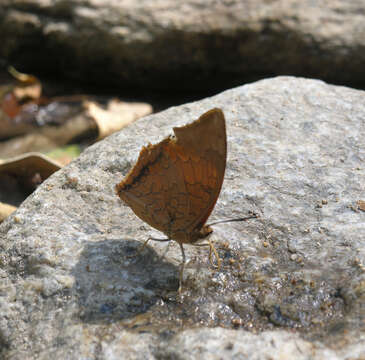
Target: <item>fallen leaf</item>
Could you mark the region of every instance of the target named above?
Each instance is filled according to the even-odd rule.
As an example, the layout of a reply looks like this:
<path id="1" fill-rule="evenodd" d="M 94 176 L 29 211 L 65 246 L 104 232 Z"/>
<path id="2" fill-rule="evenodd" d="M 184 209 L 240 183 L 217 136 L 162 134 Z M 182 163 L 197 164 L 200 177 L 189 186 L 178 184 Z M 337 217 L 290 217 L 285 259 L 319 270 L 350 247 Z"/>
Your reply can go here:
<path id="1" fill-rule="evenodd" d="M 152 105 L 145 103 L 128 103 L 113 99 L 107 104 L 107 108 L 104 109 L 94 102 L 89 101 L 85 101 L 84 105 L 88 115 L 94 120 L 98 128 L 98 140 L 102 139 L 120 130 L 132 122 L 144 116 L 151 114 L 153 110 Z"/>
<path id="2" fill-rule="evenodd" d="M 14 88 L 13 92 L 16 97 L 19 101 L 21 100 L 30 99 L 37 100 L 40 98 L 41 94 L 41 85 L 38 81 L 38 83 L 30 84 L 25 84 L 22 86 L 18 86 Z"/>
<path id="3" fill-rule="evenodd" d="M 16 207 L 11 205 L 0 202 L 0 223 L 5 219 L 12 213 L 17 209 Z"/>
<path id="4" fill-rule="evenodd" d="M 36 100 L 41 97 L 42 89 L 39 79 L 34 76 L 29 74 L 21 73 L 14 68 L 15 67 L 9 66 L 8 70 L 11 75 L 18 80 L 19 84 L 14 88 L 13 92 L 18 100 L 23 100 L 28 98 L 31 99 Z"/>
<path id="5" fill-rule="evenodd" d="M 61 165 L 44 155 L 37 153 L 28 153 L 11 159 L 1 160 L 0 158 L 0 175 L 3 174 L 13 176 L 27 186 L 35 188 L 42 182 L 55 172 L 61 168 Z"/>
<path id="6" fill-rule="evenodd" d="M 39 105 L 43 100 L 41 98 L 42 89 L 40 81 L 35 76 L 21 73 L 16 70 L 12 67 L 9 67 L 9 71 L 13 77 L 17 80 L 16 84 L 8 84 L 0 86 L 0 139 L 8 138 L 14 136 L 26 133 L 34 128 L 34 126 L 38 126 L 35 117 L 38 111 Z"/>
<path id="7" fill-rule="evenodd" d="M 3 160 L 0 159 L 0 201 L 6 203 L 19 206 L 41 183 L 61 167 L 58 163 L 41 154 L 35 153 L 29 153 L 11 159 Z"/>

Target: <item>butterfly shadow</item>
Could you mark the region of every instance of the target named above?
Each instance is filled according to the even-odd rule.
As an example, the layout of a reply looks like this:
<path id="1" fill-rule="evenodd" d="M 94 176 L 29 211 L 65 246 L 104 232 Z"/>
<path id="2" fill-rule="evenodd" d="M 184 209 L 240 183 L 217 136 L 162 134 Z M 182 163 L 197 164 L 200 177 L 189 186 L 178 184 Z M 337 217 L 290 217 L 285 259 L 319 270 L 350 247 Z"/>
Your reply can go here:
<path id="1" fill-rule="evenodd" d="M 153 250 L 150 246 L 146 246 L 143 251 L 138 252 L 141 243 L 131 239 L 118 239 L 90 242 L 85 246 L 73 271 L 75 282 L 74 288 L 79 305 L 82 320 L 89 323 L 112 322 L 135 317 L 137 315 L 145 312 L 161 298 L 161 293 L 178 290 L 179 268 L 166 261 Z"/>

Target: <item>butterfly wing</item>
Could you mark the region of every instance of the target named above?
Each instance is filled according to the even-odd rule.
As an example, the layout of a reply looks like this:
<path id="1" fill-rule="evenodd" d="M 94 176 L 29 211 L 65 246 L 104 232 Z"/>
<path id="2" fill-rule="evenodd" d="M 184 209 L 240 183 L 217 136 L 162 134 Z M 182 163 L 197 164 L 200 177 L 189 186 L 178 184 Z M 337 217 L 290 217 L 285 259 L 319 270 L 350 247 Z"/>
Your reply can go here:
<path id="1" fill-rule="evenodd" d="M 196 234 L 203 226 L 213 209 L 218 198 L 223 181 L 226 163 L 226 140 L 225 121 L 223 113 L 220 109 L 212 109 L 191 124 L 178 128 L 174 128 L 175 138 L 168 138 L 155 145 L 149 145 L 143 148 L 136 164 L 122 182 L 116 186 L 118 195 L 131 207 L 135 214 L 150 225 L 163 232 L 170 238 L 180 242 L 192 242 L 196 240 Z"/>
<path id="2" fill-rule="evenodd" d="M 201 229 L 210 215 L 218 198 L 223 182 L 226 164 L 227 149 L 225 121 L 224 114 L 220 109 L 214 108 L 204 114 L 196 121 L 183 127 L 173 129 L 177 139 L 176 144 L 184 149 L 189 156 L 182 157 L 184 172 L 184 179 L 189 197 L 190 209 L 189 213 L 190 223 L 186 228 L 186 232 L 191 234 Z"/>
<path id="3" fill-rule="evenodd" d="M 187 217 L 188 205 L 184 180 L 178 164 L 174 162 L 172 152 L 168 152 L 174 141 L 170 138 L 166 138 L 161 142 L 155 145 L 150 144 L 146 147 L 142 147 L 137 163 L 131 170 L 123 181 L 116 186 L 116 190 L 121 199 L 128 205 L 129 205 L 136 215 L 153 227 L 163 232 L 171 239 L 172 228 L 176 226 L 182 226 L 181 221 Z"/>

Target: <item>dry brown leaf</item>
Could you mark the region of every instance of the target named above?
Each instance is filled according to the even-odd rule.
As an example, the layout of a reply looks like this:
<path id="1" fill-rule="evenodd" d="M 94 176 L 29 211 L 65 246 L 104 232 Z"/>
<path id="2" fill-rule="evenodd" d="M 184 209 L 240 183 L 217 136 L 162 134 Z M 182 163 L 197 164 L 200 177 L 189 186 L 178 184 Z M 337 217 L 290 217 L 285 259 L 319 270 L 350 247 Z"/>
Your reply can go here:
<path id="1" fill-rule="evenodd" d="M 32 182 L 36 180 L 44 181 L 46 179 L 56 171 L 62 167 L 59 164 L 48 157 L 39 153 L 28 153 L 11 159 L 1 160 L 0 158 L 0 174 L 4 174 L 16 176 L 18 179 L 21 178 L 25 180 L 24 182 Z"/>
<path id="2" fill-rule="evenodd" d="M 113 99 L 108 103 L 106 111 L 97 104 L 93 102 L 87 101 L 84 104 L 86 110 L 89 116 L 94 120 L 97 125 L 99 134 L 98 136 L 98 140 L 102 139 L 121 129 L 137 119 L 152 113 L 153 109 L 151 105 L 146 103 L 128 103 Z"/>
<path id="3" fill-rule="evenodd" d="M 18 205 L 28 196 L 47 178 L 60 168 L 59 164 L 45 156 L 37 153 L 31 153 L 5 160 L 0 160 L 0 199 L 5 202 Z"/>
<path id="4" fill-rule="evenodd" d="M 20 86 L 15 88 L 13 92 L 15 96 L 19 99 L 28 98 L 35 99 L 39 99 L 42 91 L 40 83 L 36 83 L 34 84 L 30 84 L 26 86 L 20 87 Z"/>
<path id="5" fill-rule="evenodd" d="M 0 223 L 5 219 L 12 213 L 17 209 L 16 207 L 11 205 L 0 202 Z"/>
<path id="6" fill-rule="evenodd" d="M 41 95 L 42 91 L 41 83 L 40 83 L 39 79 L 32 75 L 18 72 L 14 67 L 9 67 L 9 71 L 11 75 L 19 81 L 19 85 L 14 88 L 13 92 L 17 99 L 31 98 L 32 99 L 39 99 Z"/>
<path id="7" fill-rule="evenodd" d="M 38 110 L 42 89 L 40 81 L 35 77 L 31 75 L 21 73 L 10 66 L 9 71 L 13 77 L 17 80 L 16 84 L 0 85 L 0 138 L 7 138 L 26 133 L 37 127 L 38 127 L 35 120 L 35 115 Z"/>

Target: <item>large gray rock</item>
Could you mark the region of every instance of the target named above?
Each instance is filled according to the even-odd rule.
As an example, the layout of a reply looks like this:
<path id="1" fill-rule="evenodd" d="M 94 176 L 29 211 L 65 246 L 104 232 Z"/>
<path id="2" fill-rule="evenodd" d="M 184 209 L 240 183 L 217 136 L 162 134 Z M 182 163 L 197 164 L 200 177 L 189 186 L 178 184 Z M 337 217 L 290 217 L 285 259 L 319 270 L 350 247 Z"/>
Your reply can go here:
<path id="1" fill-rule="evenodd" d="M 0 226 L 0 357 L 7 359 L 106 359 L 193 358 L 278 359 L 360 359 L 365 352 L 365 213 L 359 210 L 356 201 L 364 199 L 365 119 L 365 93 L 313 80 L 279 77 L 236 88 L 198 102 L 176 107 L 138 121 L 124 130 L 89 148 L 75 161 L 52 176 L 35 191 L 14 214 Z M 219 272 L 209 265 L 207 248 L 185 246 L 189 262 L 186 268 L 182 297 L 176 295 L 180 249 L 174 242 L 167 251 L 164 243 L 152 243 L 137 257 L 131 257 L 140 243 L 149 236 L 162 237 L 159 233 L 141 221 L 115 195 L 114 188 L 135 161 L 142 145 L 156 142 L 172 132 L 172 127 L 187 124 L 212 107 L 221 107 L 226 115 L 228 136 L 228 163 L 222 192 L 210 220 L 243 216 L 250 210 L 260 213 L 260 218 L 243 223 L 237 222 L 216 225 L 211 236 L 224 263 Z"/>
<path id="2" fill-rule="evenodd" d="M 363 1 L 326 0 L 315 2 L 311 0 L 244 0 L 219 1 L 213 0 L 138 0 L 67 0 L 1 0 L 0 5 L 0 57 L 4 57 L 21 70 L 59 74 L 64 77 L 91 82 L 128 88 L 132 85 L 147 88 L 176 90 L 220 89 L 276 74 L 288 74 L 321 78 L 333 82 L 351 84 L 360 87 L 365 85 L 365 74 L 363 67 L 365 56 L 363 49 L 365 26 L 365 5 Z"/>

